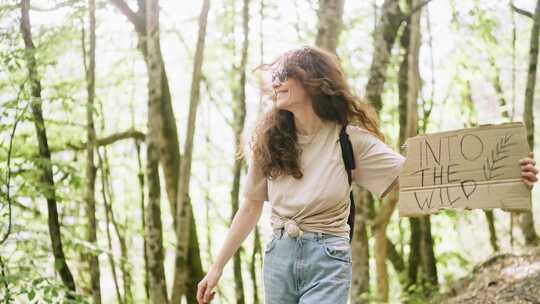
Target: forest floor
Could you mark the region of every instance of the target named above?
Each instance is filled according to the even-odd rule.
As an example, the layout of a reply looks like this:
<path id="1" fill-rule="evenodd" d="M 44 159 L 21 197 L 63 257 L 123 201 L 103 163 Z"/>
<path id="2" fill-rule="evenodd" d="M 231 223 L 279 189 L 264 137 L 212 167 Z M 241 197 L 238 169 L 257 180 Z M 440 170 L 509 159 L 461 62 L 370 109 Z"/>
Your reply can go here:
<path id="1" fill-rule="evenodd" d="M 446 300 L 440 302 L 445 304 L 482 303 L 488 304 L 493 303 L 531 303 L 540 304 L 540 247 L 529 250 L 527 254 L 521 255 L 517 255 L 506 253 L 493 256 L 484 262 L 476 266 L 470 275 L 457 281 L 449 292 L 442 297 Z"/>

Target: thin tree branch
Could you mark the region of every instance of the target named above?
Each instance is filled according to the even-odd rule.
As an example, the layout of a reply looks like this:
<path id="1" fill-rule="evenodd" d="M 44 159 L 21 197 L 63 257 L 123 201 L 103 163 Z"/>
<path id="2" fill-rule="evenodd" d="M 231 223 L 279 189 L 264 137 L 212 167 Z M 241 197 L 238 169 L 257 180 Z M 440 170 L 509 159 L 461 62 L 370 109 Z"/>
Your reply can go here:
<path id="1" fill-rule="evenodd" d="M 122 132 L 115 133 L 106 137 L 101 138 L 97 139 L 96 143 L 96 147 L 104 146 L 109 145 L 121 140 L 128 139 L 132 138 L 137 140 L 144 141 L 146 135 L 142 132 L 134 129 L 130 129 Z M 67 143 L 66 145 L 69 149 L 77 151 L 86 149 L 86 142 L 80 142 L 78 143 Z M 50 152 L 59 152 L 64 151 L 67 149 L 59 148 L 53 149 L 52 148 Z"/>
<path id="2" fill-rule="evenodd" d="M 519 8 L 515 6 L 513 2 L 511 2 L 510 5 L 513 10 L 517 13 L 532 19 L 534 20 L 534 18 L 533 13 L 530 12 L 524 9 Z"/>
<path id="3" fill-rule="evenodd" d="M 201 78 L 205 86 L 206 91 L 209 97 L 210 102 L 214 104 L 219 113 L 225 121 L 229 127 L 233 128 L 233 121 L 225 115 L 216 99 L 212 93 L 212 92 L 209 81 L 205 75 L 203 74 Z"/>
<path id="4" fill-rule="evenodd" d="M 0 240 L 0 244 L 4 243 L 10 235 L 12 226 L 12 201 L 10 196 L 10 192 L 11 166 L 11 159 L 12 155 L 13 141 L 15 137 L 15 133 L 19 122 L 22 118 L 27 110 L 30 103 L 27 103 L 21 113 L 15 113 L 15 121 L 13 125 L 12 131 L 10 135 L 9 146 L 7 154 L 7 166 L 6 189 L 6 194 L 8 206 L 8 224 L 7 231 L 4 236 Z M 26 82 L 25 80 L 21 85 L 17 97 L 17 104 L 19 101 L 22 93 Z"/>
<path id="5" fill-rule="evenodd" d="M 131 129 L 126 131 L 113 134 L 103 138 L 98 139 L 97 142 L 97 146 L 100 146 L 109 145 L 115 142 L 120 140 L 132 138 L 137 139 L 141 141 L 144 141 L 146 135 L 142 132 L 137 130 Z"/>
<path id="6" fill-rule="evenodd" d="M 124 15 L 125 15 L 128 20 L 138 29 L 142 26 L 141 21 L 140 15 L 129 7 L 125 1 L 121 0 L 110 0 L 111 3 Z"/>

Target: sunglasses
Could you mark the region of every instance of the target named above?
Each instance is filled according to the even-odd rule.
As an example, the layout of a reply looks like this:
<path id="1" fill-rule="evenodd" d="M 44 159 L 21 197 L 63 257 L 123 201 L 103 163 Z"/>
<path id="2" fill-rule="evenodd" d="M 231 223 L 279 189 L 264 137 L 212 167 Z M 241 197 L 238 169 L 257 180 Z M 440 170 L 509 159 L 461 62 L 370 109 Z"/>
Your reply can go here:
<path id="1" fill-rule="evenodd" d="M 272 83 L 284 83 L 292 74 L 290 69 L 286 68 L 282 68 L 278 69 L 272 73 Z"/>

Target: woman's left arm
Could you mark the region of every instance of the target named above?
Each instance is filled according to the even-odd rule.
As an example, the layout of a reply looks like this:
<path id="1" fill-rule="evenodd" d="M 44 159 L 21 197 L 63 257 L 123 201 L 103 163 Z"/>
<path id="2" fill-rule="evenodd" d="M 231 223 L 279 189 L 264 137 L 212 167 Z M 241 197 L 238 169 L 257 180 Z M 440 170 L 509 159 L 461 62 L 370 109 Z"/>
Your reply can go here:
<path id="1" fill-rule="evenodd" d="M 520 160 L 519 162 L 521 166 L 521 174 L 523 182 L 527 185 L 529 189 L 533 189 L 534 183 L 538 181 L 537 175 L 539 171 L 536 167 L 535 168 L 536 163 L 534 159 L 533 152 L 529 152 L 529 156 Z"/>

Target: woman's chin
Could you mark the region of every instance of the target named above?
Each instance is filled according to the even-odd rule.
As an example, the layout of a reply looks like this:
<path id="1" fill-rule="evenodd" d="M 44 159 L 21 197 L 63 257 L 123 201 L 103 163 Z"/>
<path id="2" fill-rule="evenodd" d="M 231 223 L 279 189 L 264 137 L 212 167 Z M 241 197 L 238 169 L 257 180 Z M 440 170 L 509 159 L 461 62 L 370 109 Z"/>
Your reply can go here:
<path id="1" fill-rule="evenodd" d="M 288 100 L 284 99 L 285 100 L 277 100 L 275 104 L 275 107 L 279 109 L 286 110 L 289 105 L 289 104 Z"/>

